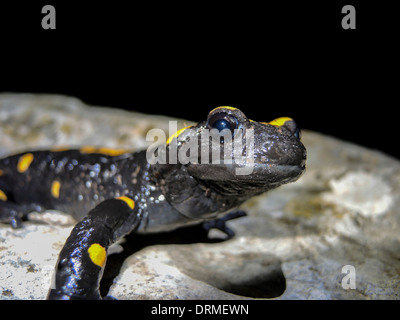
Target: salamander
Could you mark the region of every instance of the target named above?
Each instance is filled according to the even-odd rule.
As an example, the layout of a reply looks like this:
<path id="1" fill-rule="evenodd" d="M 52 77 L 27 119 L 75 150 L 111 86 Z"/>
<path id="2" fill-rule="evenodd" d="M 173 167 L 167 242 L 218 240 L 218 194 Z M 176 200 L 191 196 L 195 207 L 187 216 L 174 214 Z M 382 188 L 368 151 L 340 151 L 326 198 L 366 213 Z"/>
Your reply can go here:
<path id="1" fill-rule="evenodd" d="M 94 147 L 84 147 L 75 150 L 57 149 L 27 152 L 0 159 L 0 222 L 9 223 L 15 228 L 21 227 L 31 211 L 42 212 L 47 209 L 56 209 L 69 213 L 78 221 L 60 253 L 56 267 L 55 286 L 49 290 L 48 299 L 101 299 L 99 285 L 105 265 L 109 246 L 122 237 L 130 233 L 145 233 L 164 232 L 195 224 L 210 223 L 232 236 L 233 232 L 224 225 L 225 220 L 235 217 L 233 213 L 247 199 L 298 179 L 305 170 L 306 150 L 300 139 L 300 132 L 294 120 L 285 116 L 269 122 L 259 122 L 248 119 L 242 111 L 233 107 L 217 107 L 209 113 L 206 119 L 196 125 L 181 129 L 158 147 L 133 153 L 122 150 Z M 188 161 L 182 161 L 189 153 Z"/>

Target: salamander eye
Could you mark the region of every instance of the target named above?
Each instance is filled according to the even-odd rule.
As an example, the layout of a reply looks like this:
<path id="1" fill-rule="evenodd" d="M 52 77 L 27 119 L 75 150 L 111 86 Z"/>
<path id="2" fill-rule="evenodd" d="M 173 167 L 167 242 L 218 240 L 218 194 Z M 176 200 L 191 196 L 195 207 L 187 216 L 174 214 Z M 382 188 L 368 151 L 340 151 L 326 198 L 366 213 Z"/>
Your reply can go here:
<path id="1" fill-rule="evenodd" d="M 294 120 L 289 120 L 288 122 L 287 120 L 283 126 L 293 133 L 294 136 L 298 139 L 302 138 L 301 137 L 301 132 L 299 128 Z"/>
<path id="2" fill-rule="evenodd" d="M 232 131 L 232 125 L 225 119 L 219 119 L 213 123 L 212 128 L 218 129 L 218 131 L 221 131 L 225 129 L 230 129 L 228 130 Z"/>
<path id="3" fill-rule="evenodd" d="M 300 139 L 301 137 L 301 132 L 295 121 L 291 118 L 287 117 L 281 117 L 269 122 L 269 124 L 280 127 L 284 127 L 290 131 L 297 139 Z"/>
<path id="4" fill-rule="evenodd" d="M 301 138 L 301 132 L 299 128 L 298 127 L 294 133 L 295 137 L 300 140 Z"/>
<path id="5" fill-rule="evenodd" d="M 238 129 L 238 122 L 237 118 L 224 112 L 220 112 L 220 113 L 215 114 L 210 117 L 207 122 L 208 127 L 212 129 L 216 129 L 220 132 L 225 129 L 229 129 L 232 133 L 233 134 L 235 129 Z"/>

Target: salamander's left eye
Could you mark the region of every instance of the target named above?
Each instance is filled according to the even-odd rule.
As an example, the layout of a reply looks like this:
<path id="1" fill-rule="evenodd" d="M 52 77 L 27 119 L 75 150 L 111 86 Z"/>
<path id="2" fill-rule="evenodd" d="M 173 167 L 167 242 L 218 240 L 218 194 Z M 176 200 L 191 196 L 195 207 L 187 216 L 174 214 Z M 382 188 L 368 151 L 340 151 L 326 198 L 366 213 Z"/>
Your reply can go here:
<path id="1" fill-rule="evenodd" d="M 233 134 L 235 129 L 238 129 L 238 119 L 232 115 L 230 115 L 224 112 L 220 112 L 213 115 L 208 119 L 207 123 L 208 127 L 212 129 L 216 129 L 221 132 L 221 131 L 225 129 L 229 129 L 232 133 Z"/>
<path id="2" fill-rule="evenodd" d="M 299 128 L 294 120 L 288 120 L 290 121 L 286 121 L 283 126 L 292 132 L 294 136 L 298 139 L 302 138 L 301 137 L 301 132 Z"/>
<path id="3" fill-rule="evenodd" d="M 301 138 L 301 132 L 299 128 L 297 128 L 294 134 L 296 138 L 300 140 Z"/>
<path id="4" fill-rule="evenodd" d="M 291 118 L 287 117 L 280 117 L 282 118 L 278 118 L 268 123 L 268 124 L 280 127 L 284 127 L 290 131 L 297 139 L 300 139 L 301 137 L 301 132 L 295 121 Z"/>

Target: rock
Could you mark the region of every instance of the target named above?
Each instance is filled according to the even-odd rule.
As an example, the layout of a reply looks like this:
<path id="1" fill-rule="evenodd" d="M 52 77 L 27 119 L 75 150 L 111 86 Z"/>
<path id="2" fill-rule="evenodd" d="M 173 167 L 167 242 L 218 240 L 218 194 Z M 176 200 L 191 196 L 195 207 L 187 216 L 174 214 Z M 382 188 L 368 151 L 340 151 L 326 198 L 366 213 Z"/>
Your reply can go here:
<path id="1" fill-rule="evenodd" d="M 0 94 L 0 156 L 33 148 L 42 149 L 51 146 L 79 146 L 86 145 L 139 150 L 147 148 L 151 142 L 147 142 L 145 138 L 148 131 L 154 128 L 159 128 L 168 133 L 168 118 L 160 116 L 148 115 L 101 107 L 88 107 L 77 99 L 63 96 L 22 94 L 18 95 L 8 94 Z M 178 126 L 183 127 L 185 122 L 178 119 Z"/>
<path id="2" fill-rule="evenodd" d="M 237 235 L 229 241 L 209 240 L 195 237 L 193 232 L 178 231 L 168 234 L 149 236 L 131 236 L 123 243 L 113 246 L 110 250 L 102 288 L 117 299 L 246 299 L 261 298 L 292 299 L 398 299 L 400 290 L 400 238 L 398 234 L 400 222 L 400 162 L 384 154 L 313 132 L 305 131 L 302 139 L 308 150 L 307 171 L 300 180 L 250 200 L 243 206 L 249 216 L 228 222 Z M 1 94 L 0 99 L 0 156 L 30 149 L 52 147 L 56 145 L 101 145 L 137 150 L 150 145 L 145 140 L 145 133 L 152 128 L 160 128 L 167 131 L 169 119 L 113 109 L 89 107 L 74 98 L 59 96 Z M 13 230 L 7 225 L 0 225 L 0 293 L 2 299 L 45 299 L 50 284 L 51 271 L 56 262 L 58 254 L 73 225 L 63 214 L 53 213 L 46 216 L 36 214 L 33 221 L 26 222 L 23 229 Z M 180 127 L 191 123 L 180 120 Z"/>

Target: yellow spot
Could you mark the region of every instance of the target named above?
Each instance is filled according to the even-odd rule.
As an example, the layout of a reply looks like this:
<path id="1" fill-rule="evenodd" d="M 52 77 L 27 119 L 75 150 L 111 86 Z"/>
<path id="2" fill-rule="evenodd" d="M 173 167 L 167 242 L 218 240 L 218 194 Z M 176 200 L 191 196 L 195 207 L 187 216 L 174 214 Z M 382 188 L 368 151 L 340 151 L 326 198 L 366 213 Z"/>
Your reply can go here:
<path id="1" fill-rule="evenodd" d="M 7 197 L 5 193 L 1 190 L 0 191 L 0 200 L 5 201 L 7 201 Z"/>
<path id="2" fill-rule="evenodd" d="M 188 127 L 185 127 L 179 130 L 169 137 L 166 143 L 169 144 L 173 139 L 178 137 L 182 132 L 188 128 L 192 127 L 190 126 L 186 126 Z"/>
<path id="3" fill-rule="evenodd" d="M 53 197 L 58 199 L 60 194 L 60 189 L 61 185 L 59 181 L 53 181 L 51 188 L 51 194 Z"/>
<path id="4" fill-rule="evenodd" d="M 218 109 L 222 108 L 232 110 L 236 110 L 238 109 L 230 106 L 220 106 L 214 109 L 209 113 L 211 113 Z"/>
<path id="5" fill-rule="evenodd" d="M 131 152 L 129 151 L 131 150 L 123 149 L 116 149 L 104 147 L 97 147 L 99 148 L 92 146 L 85 146 L 80 149 L 81 154 L 82 153 L 90 154 L 93 153 L 97 153 L 112 156 L 116 156 Z"/>
<path id="6" fill-rule="evenodd" d="M 106 255 L 107 257 L 106 251 L 104 247 L 96 243 L 95 243 L 91 245 L 88 250 L 89 256 L 92 262 L 96 265 L 102 268 L 103 267 L 104 267 L 106 260 Z"/>
<path id="7" fill-rule="evenodd" d="M 28 153 L 24 155 L 20 157 L 20 158 L 17 165 L 17 169 L 19 173 L 23 173 L 28 170 L 28 169 L 32 162 L 34 158 L 33 154 L 32 153 Z"/>
<path id="8" fill-rule="evenodd" d="M 275 119 L 268 123 L 268 124 L 280 127 L 284 125 L 287 121 L 293 121 L 293 119 L 288 117 L 282 117 Z"/>
<path id="9" fill-rule="evenodd" d="M 0 175 L 1 177 L 4 173 L 4 171 L 0 169 Z"/>
<path id="10" fill-rule="evenodd" d="M 117 197 L 116 199 L 124 201 L 133 211 L 135 204 L 134 200 L 131 199 L 131 198 L 124 196 L 120 196 L 122 197 Z"/>
<path id="11" fill-rule="evenodd" d="M 81 148 L 80 151 L 82 153 L 94 153 L 96 152 L 96 148 L 92 146 L 85 146 Z"/>
<path id="12" fill-rule="evenodd" d="M 100 147 L 102 148 L 98 148 L 97 151 L 99 153 L 112 156 L 116 156 L 124 154 L 129 152 L 129 150 L 125 149 L 116 149 L 104 147 Z"/>

